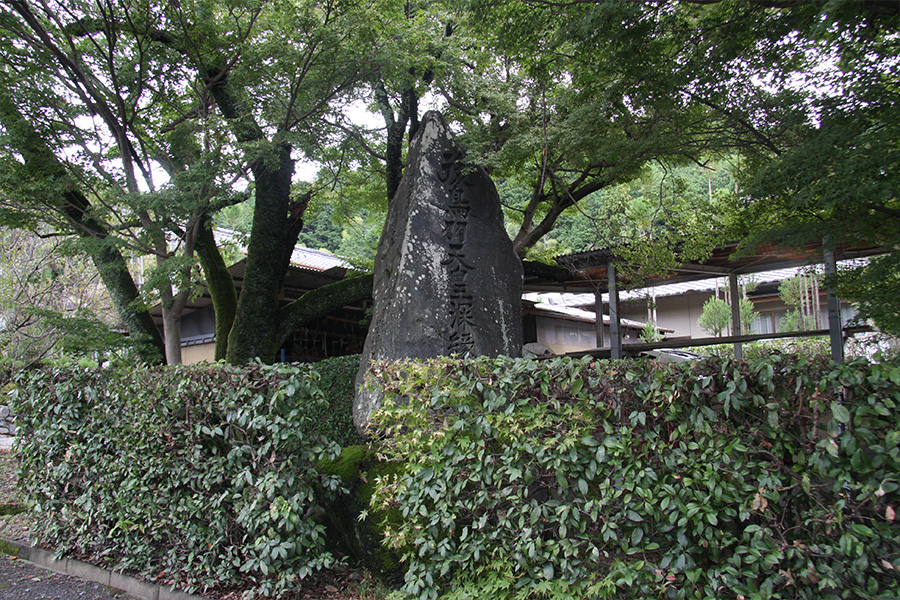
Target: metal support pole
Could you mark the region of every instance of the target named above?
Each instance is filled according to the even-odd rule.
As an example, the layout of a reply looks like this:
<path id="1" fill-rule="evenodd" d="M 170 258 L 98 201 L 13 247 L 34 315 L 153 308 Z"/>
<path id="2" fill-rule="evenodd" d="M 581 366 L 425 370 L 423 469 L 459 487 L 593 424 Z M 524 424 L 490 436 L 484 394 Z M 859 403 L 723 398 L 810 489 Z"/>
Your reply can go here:
<path id="1" fill-rule="evenodd" d="M 615 265 L 612 259 L 608 263 L 608 274 L 610 333 L 610 355 L 612 359 L 621 359 L 623 354 L 622 351 L 622 339 L 620 321 L 619 304 L 618 285 Z"/>
<path id="2" fill-rule="evenodd" d="M 603 309 L 602 294 L 598 289 L 594 291 L 595 299 L 596 331 L 596 348 L 602 348 L 604 336 L 603 335 Z"/>
<path id="3" fill-rule="evenodd" d="M 737 275 L 731 272 L 728 277 L 731 299 L 732 331 L 732 336 L 738 336 L 742 334 L 741 328 L 740 309 L 740 301 L 741 299 L 738 286 Z M 737 361 L 743 359 L 742 344 L 737 341 L 734 345 L 734 356 Z"/>
<path id="4" fill-rule="evenodd" d="M 835 289 L 834 277 L 837 273 L 835 256 L 833 250 L 828 249 L 826 245 L 824 253 L 825 273 L 828 281 L 827 286 L 828 326 L 830 334 L 831 348 L 832 357 L 835 362 L 844 362 L 844 350 L 840 300 L 834 293 Z M 828 240 L 823 240 L 826 244 Z"/>

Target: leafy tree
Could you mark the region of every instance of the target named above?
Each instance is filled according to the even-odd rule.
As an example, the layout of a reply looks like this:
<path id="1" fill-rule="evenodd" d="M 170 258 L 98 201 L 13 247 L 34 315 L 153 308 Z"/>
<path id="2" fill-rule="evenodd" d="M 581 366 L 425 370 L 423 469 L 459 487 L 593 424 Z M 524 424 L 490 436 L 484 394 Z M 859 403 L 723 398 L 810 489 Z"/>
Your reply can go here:
<path id="1" fill-rule="evenodd" d="M 865 181 L 853 195 L 852 225 L 834 238 L 896 245 L 893 141 L 896 137 L 896 80 L 888 66 L 896 55 L 896 11 L 882 2 L 600 2 L 500 1 L 379 3 L 364 6 L 341 0 L 305 0 L 289 3 L 247 3 L 231 0 L 164 3 L 153 0 L 127 5 L 1 0 L 0 27 L 7 52 L 3 68 L 7 143 L 4 189 L 17 201 L 6 222 L 41 223 L 48 207 L 61 216 L 59 231 L 119 252 L 125 247 L 159 257 L 158 289 L 170 330 L 194 283 L 199 260 L 217 310 L 219 354 L 236 363 L 258 356 L 269 359 L 291 328 L 350 296 L 368 293 L 366 280 L 352 280 L 284 309 L 277 304 L 287 257 L 300 235 L 307 206 L 334 204 L 338 220 L 351 221 L 364 202 L 370 210 L 392 197 L 401 173 L 405 142 L 416 132 L 421 99 L 427 94 L 453 119 L 473 159 L 518 189 L 506 202 L 518 226 L 514 243 L 521 254 L 537 245 L 573 210 L 617 226 L 626 212 L 628 233 L 644 237 L 630 252 L 648 264 L 699 259 L 726 234 L 721 210 L 699 212 L 690 201 L 701 197 L 691 176 L 664 177 L 663 194 L 627 198 L 619 186 L 647 175 L 650 162 L 667 172 L 741 152 L 748 192 L 735 204 L 741 234 L 756 234 L 768 225 L 789 224 L 807 238 L 836 227 L 841 193 L 851 181 Z M 209 227 L 226 205 L 243 201 L 253 196 L 244 291 L 238 303 Z M 326 159 L 331 176 L 309 189 L 293 185 L 294 164 L 301 156 Z M 364 97 L 385 123 L 380 131 L 354 123 L 344 108 Z M 41 198 L 63 198 L 74 189 L 81 196 L 77 218 L 65 214 L 71 202 L 41 203 Z M 35 164 L 38 155 L 54 157 L 66 181 Z M 42 188 L 16 173 L 43 173 Z M 833 59 L 834 69 L 812 69 L 823 57 Z M 343 212 L 341 202 L 354 197 L 362 202 Z M 20 135 L 20 124 L 27 123 L 35 135 Z"/>
<path id="2" fill-rule="evenodd" d="M 372 271 L 378 244 L 383 224 L 380 219 L 371 219 L 367 213 L 363 212 L 345 225 L 342 232 L 342 238 L 337 254 L 358 268 L 365 271 Z"/>
<path id="3" fill-rule="evenodd" d="M 817 274 L 813 273 L 803 273 L 791 278 L 783 280 L 779 285 L 779 293 L 781 300 L 791 308 L 780 321 L 780 328 L 785 331 L 801 331 L 819 328 L 820 324 L 819 317 L 819 309 L 817 301 L 819 294 Z"/>
<path id="4" fill-rule="evenodd" d="M 670 245 L 677 240 L 683 242 L 705 230 L 722 232 L 734 187 L 729 165 L 724 162 L 709 162 L 707 166 L 689 165 L 668 169 L 659 164 L 647 166 L 640 176 L 633 180 L 595 193 L 562 214 L 549 235 L 571 251 L 578 252 L 594 249 L 633 244 L 636 248 L 657 242 Z M 643 253 L 659 252 L 660 248 L 655 246 Z M 638 251 L 632 251 L 636 258 L 641 259 Z"/>
<path id="5" fill-rule="evenodd" d="M 809 28 L 820 13 L 814 6 L 782 11 L 772 4 L 731 2 L 662 4 L 650 2 L 475 2 L 468 3 L 468 13 L 434 3 L 407 9 L 409 23 L 426 13 L 433 22 L 449 24 L 441 35 L 432 26 L 431 37 L 407 38 L 423 45 L 408 69 L 396 71 L 392 91 L 373 86 L 374 105 L 382 109 L 390 139 L 395 124 L 408 122 L 414 130 L 418 97 L 427 89 L 457 124 L 473 161 L 483 163 L 514 195 L 504 198 L 508 215 L 518 226 L 514 242 L 521 255 L 561 225 L 557 238 L 566 248 L 613 243 L 641 235 L 630 251 L 634 260 L 671 264 L 678 252 L 683 260 L 698 260 L 728 236 L 721 206 L 708 210 L 709 202 L 691 207 L 683 198 L 708 198 L 709 177 L 703 194 L 696 194 L 696 182 L 669 174 L 687 164 L 706 165 L 717 157 L 744 151 L 760 165 L 794 138 L 793 124 L 807 122 L 806 92 L 784 83 L 793 74 L 810 69 L 815 60 L 806 37 L 797 37 L 797 22 Z M 652 161 L 668 176 L 661 193 L 647 194 L 643 202 L 604 192 L 645 175 Z M 375 160 L 388 160 L 371 142 L 361 143 Z M 384 99 L 394 98 L 393 110 L 386 113 Z M 628 221 L 649 220 L 638 228 Z M 475 44 L 458 44 L 459 40 L 478 40 Z"/>
<path id="6" fill-rule="evenodd" d="M 773 65 L 801 66 L 797 53 L 783 46 L 762 47 L 746 33 L 750 19 L 776 39 L 789 34 L 791 27 L 763 11 L 729 3 L 720 7 L 647 3 L 506 3 L 478 4 L 483 34 L 500 56 L 507 57 L 505 65 L 485 65 L 484 77 L 493 77 L 496 89 L 509 90 L 505 98 L 470 96 L 468 112 L 459 111 L 470 146 L 501 175 L 515 174 L 531 188 L 526 202 L 519 206 L 522 218 L 515 245 L 521 250 L 550 232 L 563 212 L 595 193 L 636 177 L 651 159 L 670 167 L 686 161 L 702 162 L 715 153 L 742 149 L 755 152 L 778 143 L 781 122 L 796 118 L 790 90 L 778 95 L 754 83 L 756 77 L 770 73 Z M 721 37 L 708 35 L 720 31 L 730 39 L 726 45 Z"/>
<path id="7" fill-rule="evenodd" d="M 845 269 L 837 281 L 839 295 L 857 301 L 860 314 L 890 332 L 900 333 L 900 283 L 894 275 L 900 267 L 900 257 L 895 250 L 900 239 L 900 174 L 900 153 L 895 142 L 900 136 L 900 84 L 896 60 L 900 46 L 900 4 L 849 2 L 803 7 L 797 31 L 811 42 L 822 65 L 808 104 L 812 118 L 791 125 L 792 137 L 762 164 L 751 161 L 746 165 L 745 192 L 738 207 L 749 250 L 768 241 L 791 247 L 824 242 L 832 251 L 841 247 L 882 247 L 888 252 L 866 264 Z"/>
<path id="8" fill-rule="evenodd" d="M 755 305 L 745 295 L 739 299 L 739 316 L 743 333 L 747 333 L 751 331 L 753 322 L 760 317 L 760 313 L 755 310 Z"/>
<path id="9" fill-rule="evenodd" d="M 876 257 L 866 265 L 855 269 L 843 271 L 841 275 L 841 289 L 847 297 L 857 299 L 856 306 L 859 318 L 864 321 L 871 319 L 885 332 L 892 333 L 895 337 L 892 343 L 896 347 L 896 336 L 900 335 L 900 307 L 898 307 L 898 295 L 900 288 L 900 266 L 894 253 L 881 257 Z"/>
<path id="10" fill-rule="evenodd" d="M 305 215 L 304 226 L 298 237 L 298 243 L 310 248 L 323 249 L 333 253 L 338 252 L 342 237 L 342 228 L 334 221 L 335 206 L 331 203 L 325 203 L 320 206 L 316 206 L 314 211 L 308 210 Z"/>
<path id="11" fill-rule="evenodd" d="M 138 290 L 129 272 L 125 259 L 118 246 L 112 239 L 108 228 L 91 215 L 92 203 L 67 171 L 62 161 L 54 155 L 32 122 L 27 120 L 9 95 L 10 86 L 0 90 L 0 123 L 6 131 L 8 142 L 4 148 L 9 152 L 2 160 L 1 176 L 15 196 L 2 204 L 2 216 L 7 223 L 34 230 L 46 225 L 61 232 L 72 233 L 84 242 L 86 252 L 91 258 L 105 284 L 120 318 L 133 338 L 150 340 L 141 358 L 150 362 L 158 361 L 164 353 L 162 339 L 156 326 L 140 299 Z"/>
<path id="12" fill-rule="evenodd" d="M 184 176 L 184 165 L 193 161 L 183 135 L 173 129 L 166 135 L 150 136 L 147 131 L 171 125 L 173 93 L 183 81 L 183 72 L 160 68 L 161 57 L 145 34 L 149 7 L 80 6 L 72 9 L 53 3 L 35 5 L 19 1 L 4 2 L 0 32 L 8 50 L 3 65 L 4 86 L 0 118 L 6 135 L 4 188 L 7 192 L 6 221 L 32 228 L 49 227 L 59 234 L 79 237 L 97 265 L 123 319 L 133 333 L 161 340 L 128 271 L 122 251 L 156 255 L 160 269 L 151 277 L 162 304 L 167 361 L 180 362 L 179 318 L 190 292 L 193 255 L 200 238 L 203 209 L 195 197 L 217 195 L 203 178 Z M 154 180 L 164 168 L 172 179 L 172 185 L 160 188 Z M 170 243 L 176 235 L 180 245 Z"/>
<path id="13" fill-rule="evenodd" d="M 663 335 L 653 322 L 647 322 L 642 329 L 640 335 L 641 339 L 646 342 L 657 342 L 663 340 Z"/>

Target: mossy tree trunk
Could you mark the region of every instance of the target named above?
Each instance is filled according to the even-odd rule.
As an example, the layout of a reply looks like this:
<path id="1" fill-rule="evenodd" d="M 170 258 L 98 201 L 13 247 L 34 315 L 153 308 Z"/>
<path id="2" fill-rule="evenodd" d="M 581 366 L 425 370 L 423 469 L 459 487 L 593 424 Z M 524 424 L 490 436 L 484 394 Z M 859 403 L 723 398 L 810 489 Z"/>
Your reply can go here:
<path id="1" fill-rule="evenodd" d="M 228 339 L 226 358 L 230 363 L 244 363 L 256 357 L 271 362 L 277 350 L 275 339 L 275 328 L 279 297 L 285 274 L 283 263 L 291 181 L 294 163 L 290 156 L 291 147 L 282 143 L 276 149 L 277 161 L 273 169 L 263 160 L 253 168 L 256 189 L 256 201 L 246 262 L 246 273 L 238 303 L 234 323 Z"/>
<path id="2" fill-rule="evenodd" d="M 217 69 L 206 70 L 206 76 L 217 105 L 228 120 L 238 141 L 249 146 L 267 148 L 250 160 L 255 188 L 255 202 L 243 284 L 232 319 L 227 312 L 220 321 L 219 306 L 229 309 L 230 298 L 220 303 L 215 300 L 217 324 L 217 340 L 223 339 L 226 322 L 232 320 L 223 355 L 228 362 L 239 365 L 258 357 L 267 362 L 273 361 L 281 344 L 302 324 L 371 294 L 371 280 L 364 282 L 349 280 L 304 296 L 279 312 L 279 301 L 291 254 L 302 226 L 302 215 L 310 199 L 307 194 L 291 202 L 291 180 L 294 169 L 290 143 L 270 141 L 262 127 L 255 121 L 252 110 L 241 98 L 238 89 L 233 88 L 227 73 Z M 217 344 L 216 357 L 220 356 L 221 347 Z M 223 276 L 218 282 L 225 286 L 226 281 Z"/>
<path id="3" fill-rule="evenodd" d="M 213 231 L 207 220 L 200 224 L 200 229 L 197 240 L 197 255 L 201 265 L 213 305 L 215 314 L 216 332 L 215 360 L 221 360 L 226 357 L 227 341 L 233 325 L 237 307 L 237 295 L 233 278 L 216 244 Z"/>
<path id="4" fill-rule="evenodd" d="M 276 334 L 276 346 L 280 346 L 289 338 L 292 333 L 305 324 L 322 318 L 348 304 L 366 299 L 371 297 L 374 277 L 370 274 L 348 278 L 306 293 L 298 299 L 281 309 L 279 313 L 278 326 Z"/>

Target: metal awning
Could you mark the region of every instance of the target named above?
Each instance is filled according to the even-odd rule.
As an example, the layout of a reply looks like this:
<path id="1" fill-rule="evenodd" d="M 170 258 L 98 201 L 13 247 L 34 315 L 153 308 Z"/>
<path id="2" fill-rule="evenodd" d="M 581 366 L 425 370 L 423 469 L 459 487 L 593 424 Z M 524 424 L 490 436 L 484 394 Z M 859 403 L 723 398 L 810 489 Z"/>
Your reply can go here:
<path id="1" fill-rule="evenodd" d="M 831 250 L 822 243 L 810 243 L 798 249 L 785 249 L 772 244 L 763 245 L 752 251 L 741 250 L 737 244 L 726 245 L 715 249 L 709 258 L 701 263 L 683 263 L 675 265 L 658 274 L 650 274 L 628 282 L 639 287 L 650 287 L 722 277 L 728 277 L 732 297 L 738 297 L 738 275 L 742 275 L 824 263 L 826 273 L 836 273 L 836 261 L 864 258 L 886 253 L 884 248 L 844 246 Z M 602 330 L 598 328 L 597 336 L 598 352 L 608 352 L 613 359 L 623 357 L 619 297 L 622 283 L 618 274 L 619 269 L 632 265 L 622 264 L 614 247 L 558 257 L 556 261 L 570 272 L 571 278 L 563 281 L 544 278 L 537 276 L 525 277 L 525 291 L 592 292 L 596 297 L 597 312 L 601 313 L 602 294 L 609 293 L 610 341 L 608 348 L 603 348 Z M 833 358 L 839 362 L 843 360 L 843 332 L 841 328 L 839 301 L 829 288 L 828 293 L 829 331 Z M 742 343 L 748 336 L 741 336 L 738 302 L 732 303 L 732 327 L 736 359 L 742 357 Z M 690 347 L 690 342 L 681 345 Z"/>

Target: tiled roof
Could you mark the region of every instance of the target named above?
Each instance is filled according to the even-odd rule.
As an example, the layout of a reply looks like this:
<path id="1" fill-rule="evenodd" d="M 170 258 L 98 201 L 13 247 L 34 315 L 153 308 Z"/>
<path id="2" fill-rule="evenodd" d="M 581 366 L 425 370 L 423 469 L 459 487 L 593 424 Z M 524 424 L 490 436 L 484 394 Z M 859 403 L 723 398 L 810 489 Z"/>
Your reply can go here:
<path id="1" fill-rule="evenodd" d="M 339 267 L 350 268 L 349 263 L 325 250 L 319 250 L 297 246 L 292 253 L 291 260 L 291 264 L 295 266 L 308 269 L 325 271 L 334 267 Z"/>
<path id="2" fill-rule="evenodd" d="M 596 323 L 596 313 L 589 311 L 563 305 L 543 302 L 538 302 L 533 304 L 529 301 L 527 305 L 529 308 L 559 316 L 567 317 L 570 319 L 593 323 Z M 646 325 L 644 323 L 627 319 L 620 319 L 621 324 L 630 328 L 641 329 Z M 609 324 L 611 318 L 607 315 L 603 315 L 603 321 L 605 325 Z M 523 297 L 528 301 L 533 294 L 527 294 Z"/>
<path id="3" fill-rule="evenodd" d="M 316 271 L 326 271 L 335 267 L 349 268 L 351 266 L 345 261 L 335 256 L 328 251 L 296 246 L 292 253 L 291 264 L 296 267 Z M 216 241 L 220 244 L 229 243 L 236 245 L 240 252 L 246 254 L 246 243 L 248 236 L 236 231 L 224 229 L 216 229 L 215 234 Z"/>

